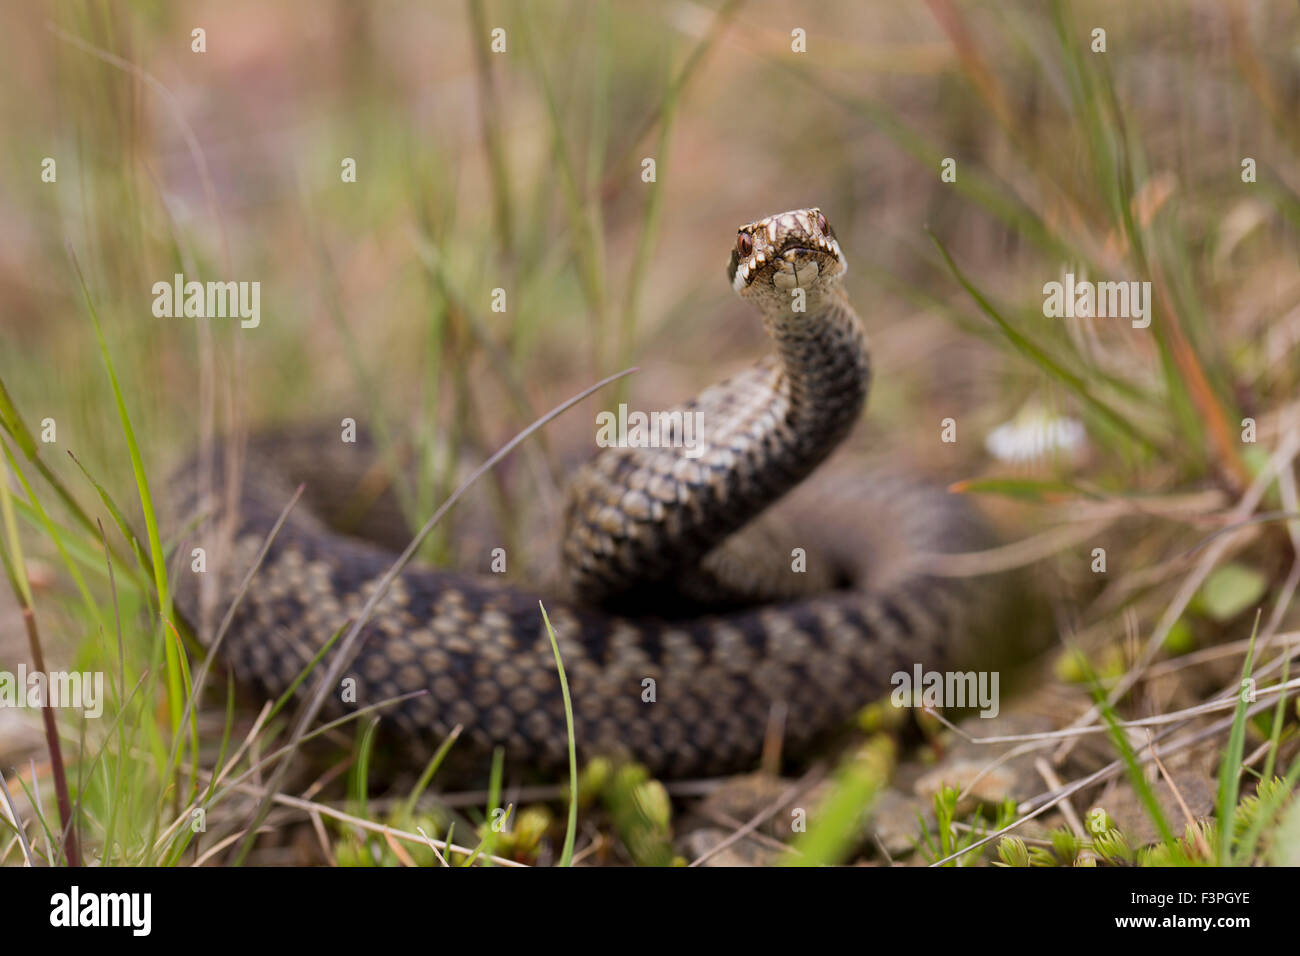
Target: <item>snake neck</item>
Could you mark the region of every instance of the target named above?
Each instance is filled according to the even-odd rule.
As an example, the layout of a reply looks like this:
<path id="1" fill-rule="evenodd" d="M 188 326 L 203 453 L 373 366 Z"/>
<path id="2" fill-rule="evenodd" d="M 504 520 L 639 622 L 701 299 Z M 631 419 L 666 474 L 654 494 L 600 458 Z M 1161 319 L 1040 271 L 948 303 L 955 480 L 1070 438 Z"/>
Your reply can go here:
<path id="1" fill-rule="evenodd" d="M 663 583 L 695 576 L 705 555 L 750 522 L 811 473 L 843 440 L 862 412 L 870 382 L 869 357 L 861 324 L 838 284 L 806 297 L 807 311 L 791 312 L 788 299 L 773 294 L 756 303 L 777 352 L 748 370 L 710 388 L 684 407 L 708 423 L 695 460 L 676 447 L 611 448 L 596 457 L 572 479 L 562 552 L 570 587 L 584 602 L 640 611 L 639 594 L 655 613 L 665 613 Z"/>
<path id="2" fill-rule="evenodd" d="M 861 322 L 840 285 L 814 300 L 809 300 L 807 312 L 797 313 L 787 309 L 764 311 L 764 324 L 776 347 L 781 376 L 779 387 L 789 400 L 784 424 L 792 438 L 784 447 L 796 471 L 806 472 L 831 453 L 859 418 L 865 404 L 871 381 L 870 358 Z"/>

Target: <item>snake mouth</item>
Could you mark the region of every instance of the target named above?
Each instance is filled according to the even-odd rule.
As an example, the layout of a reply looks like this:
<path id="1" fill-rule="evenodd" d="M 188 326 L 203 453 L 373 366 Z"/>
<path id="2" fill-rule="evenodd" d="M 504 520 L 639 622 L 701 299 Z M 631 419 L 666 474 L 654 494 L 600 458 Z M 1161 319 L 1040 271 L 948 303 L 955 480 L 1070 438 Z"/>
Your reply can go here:
<path id="1" fill-rule="evenodd" d="M 807 288 L 820 277 L 834 271 L 835 257 L 826 250 L 799 245 L 785 247 L 774 260 L 770 280 L 772 286 L 783 291 L 787 291 L 799 287 Z"/>

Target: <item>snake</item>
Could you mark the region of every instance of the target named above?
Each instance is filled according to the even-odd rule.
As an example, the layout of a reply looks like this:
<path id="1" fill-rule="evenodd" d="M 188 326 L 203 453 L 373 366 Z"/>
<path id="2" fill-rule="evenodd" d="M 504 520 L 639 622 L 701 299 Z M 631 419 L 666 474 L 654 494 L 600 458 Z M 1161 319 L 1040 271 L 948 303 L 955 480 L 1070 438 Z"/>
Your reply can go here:
<path id="1" fill-rule="evenodd" d="M 846 293 L 847 258 L 820 207 L 775 214 L 738 227 L 727 270 L 732 289 L 760 317 L 773 351 L 744 370 L 665 410 L 700 423 L 693 441 L 617 442 L 597 450 L 569 479 L 559 545 L 560 583 L 544 593 L 500 576 L 409 563 L 391 582 L 362 628 L 341 688 L 331 688 L 324 715 L 382 702 L 382 725 L 398 759 L 425 760 L 453 732 L 462 765 L 484 768 L 499 749 L 509 766 L 547 774 L 567 769 L 570 729 L 556 656 L 557 648 L 569 689 L 573 741 L 584 760 L 600 754 L 636 761 L 663 778 L 713 775 L 753 769 L 776 726 L 786 756 L 805 754 L 846 725 L 863 706 L 890 693 L 897 673 L 944 668 L 969 644 L 982 613 L 979 587 L 973 581 L 932 573 L 933 555 L 977 548 L 990 538 L 984 520 L 959 497 L 896 468 L 814 475 L 862 418 L 873 374 L 865 330 Z M 397 558 L 393 549 L 331 522 L 339 511 L 309 489 L 339 485 L 338 440 L 319 442 L 295 470 L 286 440 L 248 441 L 238 457 L 220 453 L 203 468 L 194 459 L 173 478 L 193 538 L 212 555 L 201 572 L 180 571 L 176 607 L 191 622 L 199 617 L 203 587 L 229 617 L 220 653 L 237 682 L 269 698 L 310 692 L 312 680 L 298 681 L 338 631 L 357 617 Z M 284 515 L 298 481 L 310 492 Z"/>

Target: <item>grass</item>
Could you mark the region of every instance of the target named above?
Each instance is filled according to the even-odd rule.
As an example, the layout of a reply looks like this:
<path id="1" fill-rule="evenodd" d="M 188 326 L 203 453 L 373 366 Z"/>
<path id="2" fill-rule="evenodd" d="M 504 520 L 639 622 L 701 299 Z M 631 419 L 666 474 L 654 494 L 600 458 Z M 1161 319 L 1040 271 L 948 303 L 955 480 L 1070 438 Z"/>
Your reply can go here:
<path id="1" fill-rule="evenodd" d="M 1294 476 L 1299 290 L 1292 283 L 1300 215 L 1290 70 L 1294 10 L 1251 25 L 1235 10 L 1208 6 L 1196 29 L 1166 23 L 1161 12 L 1104 3 L 987 9 L 936 1 L 904 12 L 828 3 L 804 57 L 742 0 L 654 16 L 622 6 L 575 5 L 553 18 L 520 3 L 470 0 L 461 11 L 407 7 L 403 34 L 448 38 L 433 63 L 373 12 L 281 72 L 255 34 L 199 59 L 172 42 L 184 16 L 164 4 L 105 14 L 92 3 L 21 15 L 14 26 L 50 68 L 11 48 L 6 106 L 20 135 L 0 162 L 16 192 L 17 258 L 0 260 L 0 394 L 0 546 L 15 611 L 0 623 L 0 648 L 108 674 L 109 703 L 99 727 L 45 712 L 42 769 L 0 768 L 16 827 L 0 814 L 0 864 L 43 859 L 116 865 L 275 860 L 267 830 L 310 825 L 326 861 L 394 864 L 584 862 L 604 851 L 577 846 L 580 816 L 614 833 L 617 859 L 679 863 L 672 812 L 691 803 L 634 768 L 579 767 L 571 733 L 569 785 L 534 805 L 511 798 L 507 765 L 470 819 L 435 793 L 455 732 L 399 795 L 372 793 L 374 705 L 325 731 L 287 694 L 249 722 L 227 681 L 208 681 L 215 657 L 174 628 L 169 572 L 178 562 L 153 507 L 170 465 L 222 429 L 347 415 L 368 423 L 388 461 L 412 445 L 416 479 L 396 488 L 414 540 L 393 571 L 417 556 L 471 568 L 450 506 L 480 504 L 503 518 L 514 575 L 540 567 L 535 527 L 557 520 L 564 477 L 591 437 L 582 422 L 554 418 L 598 380 L 613 401 L 682 398 L 763 352 L 765 341 L 719 278 L 732 224 L 814 201 L 829 211 L 851 260 L 850 293 L 867 314 L 881 369 L 863 447 L 896 448 L 997 512 L 1013 540 L 1103 517 L 1096 540 L 1062 546 L 1027 570 L 1055 607 L 1071 665 L 1037 680 L 1080 707 L 1072 741 L 1104 733 L 1115 758 L 1095 779 L 1070 763 L 1070 740 L 1014 741 L 1042 752 L 1067 782 L 964 823 L 946 797 L 916 837 L 924 862 L 1032 865 L 1199 863 L 1237 866 L 1294 857 L 1298 725 L 1289 681 L 1300 526 Z M 875 852 L 862 837 L 863 811 L 892 780 L 894 750 L 913 760 L 907 730 L 894 726 L 849 751 L 787 861 L 829 865 Z M 265 318 L 259 330 L 149 319 L 145 289 L 174 272 L 262 280 Z M 975 439 L 1031 402 L 1085 423 L 1088 457 L 1011 467 L 991 462 Z M 1064 273 L 1152 282 L 1151 327 L 1044 319 L 1041 286 Z M 1178 760 L 1208 753 L 1217 769 L 1211 829 L 1166 817 L 1152 790 Z M 1159 833 L 1148 847 L 1118 826 L 1080 834 L 1059 809 L 1087 810 L 1106 780 L 1126 780 Z M 302 743 L 344 730 L 357 735 L 344 787 L 327 774 L 296 796 L 284 788 Z M 377 596 L 300 676 L 338 675 Z M 959 444 L 934 448 L 933 423 L 951 414 L 962 420 Z M 1098 17 L 1108 24 L 1109 52 L 1092 54 L 1086 39 Z M 922 724 L 921 754 L 941 759 L 945 739 Z M 57 185 L 33 180 L 42 156 L 58 158 Z M 340 157 L 358 159 L 358 183 L 338 181 Z M 1248 651 L 1218 658 L 1198 656 L 1247 637 Z M 509 53 L 492 53 L 488 31 L 504 23 Z M 1236 695 L 1242 675 L 1260 683 L 1256 704 Z M 268 20 L 267 37 L 292 29 L 292 12 Z M 1153 715 L 1187 715 L 1153 730 L 1132 722 Z M 1107 550 L 1107 573 L 1087 570 L 1093 547 Z M 1241 182 L 1241 157 L 1257 160 L 1258 182 Z M 954 183 L 938 178 L 947 156 L 958 160 Z M 440 106 L 472 99 L 471 118 Z M 1233 698 L 1232 714 L 1196 707 Z M 507 827 L 481 826 L 508 806 Z"/>
<path id="2" fill-rule="evenodd" d="M 539 601 L 539 606 L 555 658 L 564 704 L 568 742 L 570 794 L 568 814 L 568 822 L 559 863 L 561 867 L 570 867 L 572 863 L 577 824 L 577 791 L 578 769 L 572 707 L 567 680 L 557 639 L 543 605 Z"/>

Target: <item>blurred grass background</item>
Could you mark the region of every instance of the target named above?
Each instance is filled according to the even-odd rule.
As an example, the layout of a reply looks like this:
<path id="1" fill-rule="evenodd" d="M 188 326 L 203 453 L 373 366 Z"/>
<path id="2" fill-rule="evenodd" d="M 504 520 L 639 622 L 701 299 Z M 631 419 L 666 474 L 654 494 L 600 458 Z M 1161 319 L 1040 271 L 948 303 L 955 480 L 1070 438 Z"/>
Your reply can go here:
<path id="1" fill-rule="evenodd" d="M 867 423 L 852 442 L 956 480 L 1002 473 L 984 450 L 983 437 L 1028 404 L 1082 417 L 1095 447 L 1080 476 L 1116 495 L 1214 489 L 1236 495 L 1260 466 L 1260 455 L 1236 440 L 1242 416 L 1256 416 L 1263 448 L 1277 444 L 1300 373 L 1300 277 L 1296 269 L 1300 215 L 1300 9 L 1263 2 L 821 2 L 620 3 L 70 2 L 48 7 L 4 0 L 0 63 L 0 378 L 31 425 L 54 418 L 59 441 L 41 454 L 86 505 L 96 493 L 63 452 L 69 448 L 120 503 L 136 494 L 111 394 L 68 249 L 84 270 L 155 489 L 205 431 L 349 417 L 420 448 L 421 478 L 404 491 L 410 513 L 424 518 L 451 488 L 461 456 L 480 460 L 549 407 L 593 381 L 637 363 L 625 389 L 638 408 L 677 402 L 766 351 L 762 327 L 729 291 L 723 269 L 736 225 L 784 208 L 821 205 L 851 261 L 847 287 L 872 336 L 878 373 Z M 508 469 L 477 491 L 505 511 L 551 502 L 567 465 L 591 445 L 591 413 L 614 400 L 612 391 L 556 422 L 525 468 Z M 1068 271 L 1100 280 L 1153 280 L 1158 300 L 1152 329 L 1043 318 L 1042 285 Z M 262 282 L 261 327 L 153 317 L 151 286 L 179 271 L 188 279 Z M 51 653 L 65 654 L 94 637 L 94 622 L 52 600 L 41 609 Z M 21 654 L 22 634 L 4 615 L 0 647 Z M 940 420 L 958 419 L 958 443 L 939 442 Z M 1159 560 L 1175 543 L 1158 537 L 1139 561 Z M 57 184 L 40 181 L 43 158 L 57 160 Z M 1242 158 L 1255 159 L 1259 182 L 1242 183 Z M 57 564 L 52 545 L 36 537 L 30 551 Z M 506 53 L 490 52 L 490 30 L 505 29 Z M 957 182 L 940 181 L 943 158 L 957 160 Z M 356 159 L 357 182 L 339 180 L 343 159 Z M 793 29 L 807 31 L 807 53 L 791 52 Z M 193 28 L 206 30 L 206 53 L 191 52 Z M 1095 27 L 1106 29 L 1106 53 L 1090 51 Z M 507 312 L 489 308 L 496 287 L 507 290 Z M 645 157 L 656 160 L 656 182 L 641 180 Z M 954 269 L 989 303 L 983 311 Z"/>
<path id="2" fill-rule="evenodd" d="M 764 350 L 763 333 L 720 279 L 734 225 L 778 209 L 817 203 L 828 211 L 851 258 L 850 291 L 876 337 L 881 369 L 870 420 L 915 456 L 952 455 L 928 439 L 937 419 L 958 412 L 972 439 L 1001 419 L 1009 402 L 1054 384 L 950 333 L 944 309 L 988 332 L 923 232 L 928 225 L 984 292 L 1021 313 L 1039 310 L 1042 284 L 1071 266 L 1114 265 L 1097 278 L 1143 278 L 1128 266 L 1108 161 L 1130 164 L 1128 193 L 1158 193 L 1148 255 L 1164 260 L 1172 295 L 1224 401 L 1235 402 L 1231 347 L 1258 350 L 1246 379 L 1280 356 L 1296 333 L 1294 263 L 1296 11 L 1274 4 L 1013 4 L 822 4 L 814 11 L 764 3 L 636 5 L 618 4 L 65 4 L 51 11 L 14 3 L 6 12 L 4 225 L 0 237 L 0 293 L 8 385 L 21 409 L 58 421 L 61 440 L 112 488 L 122 476 L 116 429 L 105 428 L 105 386 L 64 246 L 72 245 L 85 269 L 151 462 L 164 464 L 192 446 L 206 387 L 218 417 L 253 424 L 349 413 L 411 435 L 462 429 L 487 449 L 561 395 L 635 360 L 644 370 L 629 386 L 643 404 L 675 400 Z M 151 284 L 180 271 L 196 277 L 261 281 L 263 324 L 253 331 L 214 321 L 208 369 L 198 322 L 153 318 Z M 1079 95 L 1076 69 L 1105 78 L 1122 109 L 1123 144 Z M 1099 322 L 1095 334 L 1132 367 L 1158 357 L 1149 334 Z M 1238 176 L 1243 155 L 1257 159 L 1262 185 L 1245 189 Z M 493 25 L 507 30 L 507 54 L 484 50 Z M 1107 28 L 1108 53 L 1087 52 L 1092 26 Z M 957 159 L 958 183 L 940 182 L 938 160 Z M 790 52 L 791 28 L 808 30 L 809 53 Z M 150 81 L 85 49 L 86 43 L 149 74 Z M 58 160 L 58 184 L 39 181 L 44 156 Z M 342 158 L 357 160 L 358 182 L 339 182 Z M 1041 321 L 1033 335 L 1064 338 L 1064 324 Z M 207 30 L 207 53 L 190 52 L 192 27 Z M 494 287 L 507 289 L 508 312 L 489 311 Z M 641 158 L 657 160 L 657 183 L 641 182 Z M 1062 54 L 1060 30 L 1079 52 L 1077 63 Z"/>

